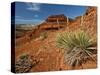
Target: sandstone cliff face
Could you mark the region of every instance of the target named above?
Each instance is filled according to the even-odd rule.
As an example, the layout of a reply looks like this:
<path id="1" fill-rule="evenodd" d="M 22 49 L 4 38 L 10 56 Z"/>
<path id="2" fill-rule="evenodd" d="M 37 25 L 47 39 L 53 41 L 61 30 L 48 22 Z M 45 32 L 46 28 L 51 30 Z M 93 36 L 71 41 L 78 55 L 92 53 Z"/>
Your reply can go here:
<path id="1" fill-rule="evenodd" d="M 66 31 L 67 31 L 70 30 L 68 31 L 82 30 L 87 32 L 90 36 L 94 36 L 94 38 L 97 34 L 97 8 L 95 7 L 88 7 L 88 8 L 85 14 L 83 14 L 83 15 L 78 17 L 66 27 Z"/>
<path id="2" fill-rule="evenodd" d="M 86 14 L 84 15 L 83 16 L 83 24 L 82 25 L 83 29 L 85 29 L 89 34 L 90 35 L 95 37 L 97 34 L 97 8 L 95 7 L 89 7 L 87 10 Z"/>
<path id="3" fill-rule="evenodd" d="M 67 26 L 68 20 L 68 19 L 64 14 L 61 14 L 57 15 L 52 15 L 47 18 L 44 23 L 40 24 L 39 27 L 40 29 L 45 30 L 55 29 L 59 29 Z"/>

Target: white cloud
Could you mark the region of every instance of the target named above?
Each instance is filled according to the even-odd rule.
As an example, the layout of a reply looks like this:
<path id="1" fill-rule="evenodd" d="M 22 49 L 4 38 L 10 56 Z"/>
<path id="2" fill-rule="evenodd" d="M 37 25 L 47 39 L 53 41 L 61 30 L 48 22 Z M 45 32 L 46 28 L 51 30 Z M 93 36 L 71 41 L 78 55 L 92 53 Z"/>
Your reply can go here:
<path id="1" fill-rule="evenodd" d="M 39 15 L 34 15 L 35 18 L 39 17 Z"/>
<path id="2" fill-rule="evenodd" d="M 39 11 L 40 9 L 40 4 L 32 3 L 27 3 L 28 7 L 27 9 L 30 10 L 35 11 Z"/>

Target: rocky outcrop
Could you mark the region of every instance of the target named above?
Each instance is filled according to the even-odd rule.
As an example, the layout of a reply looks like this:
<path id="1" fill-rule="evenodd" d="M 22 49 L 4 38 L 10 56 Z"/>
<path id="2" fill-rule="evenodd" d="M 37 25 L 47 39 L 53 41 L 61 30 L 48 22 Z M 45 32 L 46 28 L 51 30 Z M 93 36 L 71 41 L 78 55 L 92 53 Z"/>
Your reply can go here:
<path id="1" fill-rule="evenodd" d="M 95 36 L 93 37 L 97 36 L 97 8 L 95 7 L 88 7 L 87 11 L 86 12 L 84 16 L 83 14 L 83 21 L 82 28 L 87 31 L 90 35 L 91 36 Z"/>
<path id="2" fill-rule="evenodd" d="M 40 29 L 45 30 L 55 29 L 59 29 L 67 26 L 68 20 L 68 19 L 64 14 L 61 14 L 57 15 L 52 15 L 47 18 L 44 23 L 40 24 L 39 27 Z"/>
<path id="3" fill-rule="evenodd" d="M 76 17 L 74 21 L 70 22 L 70 23 L 67 27 L 67 28 L 66 32 L 67 30 L 72 31 L 77 30 L 79 30 L 77 29 L 82 30 L 86 32 L 91 36 L 95 36 L 93 37 L 97 36 L 97 8 L 95 7 L 88 7 L 86 13 L 80 16 Z"/>

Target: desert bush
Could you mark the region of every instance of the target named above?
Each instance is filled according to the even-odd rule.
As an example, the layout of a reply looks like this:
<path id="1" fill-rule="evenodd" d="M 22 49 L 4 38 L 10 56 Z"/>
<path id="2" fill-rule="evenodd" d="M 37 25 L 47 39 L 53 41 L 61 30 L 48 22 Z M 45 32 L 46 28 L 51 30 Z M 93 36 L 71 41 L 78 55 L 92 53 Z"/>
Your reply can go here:
<path id="1" fill-rule="evenodd" d="M 48 33 L 44 32 L 42 34 L 41 32 L 40 38 L 43 40 L 47 38 L 47 34 Z"/>
<path id="2" fill-rule="evenodd" d="M 37 65 L 39 61 L 38 61 L 35 59 L 33 60 L 30 55 L 26 54 L 21 55 L 18 59 L 17 61 L 16 59 L 15 66 L 15 72 L 18 73 L 25 73 L 30 71 L 33 66 Z"/>
<path id="3" fill-rule="evenodd" d="M 64 49 L 65 50 L 64 54 L 65 53 L 64 55 L 65 59 L 65 63 L 66 63 L 71 66 L 73 67 L 78 66 L 82 66 L 82 63 L 85 63 L 87 59 L 92 59 L 94 62 L 95 60 L 92 55 L 93 55 L 93 50 L 95 50 L 95 48 L 93 47 L 91 47 L 93 43 L 93 40 L 83 31 L 77 31 L 79 32 L 74 32 L 59 34 L 57 37 L 57 41 L 56 39 L 57 45 L 57 46 Z"/>

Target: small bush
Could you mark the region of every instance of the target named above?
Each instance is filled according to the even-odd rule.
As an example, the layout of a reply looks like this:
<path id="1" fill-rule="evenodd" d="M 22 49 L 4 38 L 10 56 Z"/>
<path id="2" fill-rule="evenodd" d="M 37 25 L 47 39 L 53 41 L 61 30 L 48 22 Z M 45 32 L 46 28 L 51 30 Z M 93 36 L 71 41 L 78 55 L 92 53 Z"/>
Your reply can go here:
<path id="1" fill-rule="evenodd" d="M 40 38 L 43 40 L 47 38 L 47 34 L 48 33 L 44 32 L 42 34 L 41 32 Z"/>
<path id="2" fill-rule="evenodd" d="M 39 61 L 36 60 L 38 59 L 32 59 L 31 56 L 30 56 L 27 54 L 23 54 L 23 56 L 22 54 L 16 62 L 15 65 L 15 72 L 18 73 L 25 73 L 30 71 L 33 66 L 37 65 Z"/>
<path id="3" fill-rule="evenodd" d="M 25 60 L 27 60 L 29 56 L 28 54 L 24 54 L 20 56 L 20 59 Z"/>

